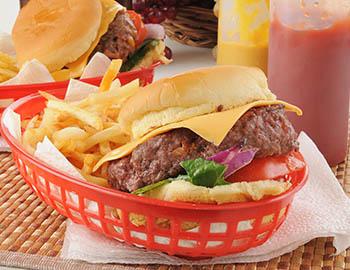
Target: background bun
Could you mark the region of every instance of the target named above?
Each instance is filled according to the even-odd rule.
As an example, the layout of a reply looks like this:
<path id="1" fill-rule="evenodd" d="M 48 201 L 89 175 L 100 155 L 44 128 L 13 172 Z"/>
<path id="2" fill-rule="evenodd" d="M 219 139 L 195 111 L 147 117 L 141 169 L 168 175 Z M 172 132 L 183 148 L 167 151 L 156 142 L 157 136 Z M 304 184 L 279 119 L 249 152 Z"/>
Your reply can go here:
<path id="1" fill-rule="evenodd" d="M 267 79 L 265 75 L 260 69 L 248 67 L 236 66 L 215 66 L 215 67 L 200 69 L 185 73 L 169 78 L 161 79 L 147 86 L 129 99 L 123 106 L 120 111 L 119 120 L 124 129 L 136 138 L 140 137 L 152 129 L 171 123 L 181 121 L 196 116 L 210 113 L 222 110 L 226 110 L 259 100 L 275 100 L 276 98 L 268 88 Z"/>
<path id="2" fill-rule="evenodd" d="M 35 58 L 44 64 L 52 72 L 63 68 L 65 65 L 74 61 L 87 51 L 97 35 L 100 26 L 102 15 L 102 6 L 100 0 L 31 0 L 20 12 L 15 23 L 12 34 L 19 64 L 21 66 L 27 61 Z"/>

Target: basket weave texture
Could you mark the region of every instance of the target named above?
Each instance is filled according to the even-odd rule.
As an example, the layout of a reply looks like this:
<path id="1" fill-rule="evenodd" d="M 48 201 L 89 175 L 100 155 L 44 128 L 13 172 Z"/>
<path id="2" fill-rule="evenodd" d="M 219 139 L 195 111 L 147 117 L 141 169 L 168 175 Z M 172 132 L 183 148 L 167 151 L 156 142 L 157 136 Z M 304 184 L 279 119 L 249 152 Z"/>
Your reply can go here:
<path id="1" fill-rule="evenodd" d="M 172 39 L 183 44 L 198 47 L 202 47 L 213 48 L 217 43 L 217 27 L 218 21 L 214 14 L 212 9 L 208 9 L 194 6 L 187 6 L 183 7 L 179 7 L 176 18 L 173 20 L 167 20 L 162 24 L 165 28 L 167 36 Z"/>

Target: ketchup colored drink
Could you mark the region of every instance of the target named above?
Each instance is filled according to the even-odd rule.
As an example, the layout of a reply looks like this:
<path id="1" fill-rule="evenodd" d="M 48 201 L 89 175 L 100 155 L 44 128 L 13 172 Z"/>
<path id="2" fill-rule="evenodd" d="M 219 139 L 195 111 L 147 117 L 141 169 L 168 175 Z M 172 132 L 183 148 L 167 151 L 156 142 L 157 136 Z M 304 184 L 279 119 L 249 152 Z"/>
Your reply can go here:
<path id="1" fill-rule="evenodd" d="M 270 88 L 279 98 L 295 104 L 302 108 L 304 115 L 299 118 L 290 113 L 290 118 L 297 130 L 306 132 L 315 142 L 331 166 L 343 161 L 346 157 L 349 112 L 350 86 L 350 18 L 339 20 L 325 27 L 314 29 L 301 29 L 300 25 L 292 27 L 282 23 L 277 17 L 271 20 L 270 30 L 269 61 L 268 75 Z"/>

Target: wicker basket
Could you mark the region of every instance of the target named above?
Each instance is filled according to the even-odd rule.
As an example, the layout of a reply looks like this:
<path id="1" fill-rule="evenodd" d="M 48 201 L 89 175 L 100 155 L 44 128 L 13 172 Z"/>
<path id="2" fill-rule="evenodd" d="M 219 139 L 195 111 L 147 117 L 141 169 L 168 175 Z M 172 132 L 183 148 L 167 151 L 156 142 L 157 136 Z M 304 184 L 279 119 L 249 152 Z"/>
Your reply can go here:
<path id="1" fill-rule="evenodd" d="M 208 9 L 194 6 L 188 6 L 184 7 L 179 7 L 176 18 L 173 20 L 166 20 L 163 24 L 166 30 L 168 37 L 178 42 L 191 46 L 213 48 L 217 43 L 217 28 L 218 20 L 214 15 L 212 9 Z"/>

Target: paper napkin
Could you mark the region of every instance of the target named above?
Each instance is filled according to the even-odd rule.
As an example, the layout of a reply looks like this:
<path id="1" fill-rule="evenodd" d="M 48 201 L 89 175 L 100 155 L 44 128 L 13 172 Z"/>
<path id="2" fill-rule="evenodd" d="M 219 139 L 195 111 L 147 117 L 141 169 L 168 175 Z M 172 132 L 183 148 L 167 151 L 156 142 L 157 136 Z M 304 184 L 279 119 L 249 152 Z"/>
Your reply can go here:
<path id="1" fill-rule="evenodd" d="M 50 73 L 46 67 L 46 66 L 41 63 L 37 60 L 33 60 L 29 61 L 24 64 L 17 75 L 11 79 L 4 82 L 0 84 L 0 86 L 7 85 L 32 84 L 35 83 L 39 83 L 54 82 L 54 80 Z"/>
<path id="2" fill-rule="evenodd" d="M 350 246 L 350 200 L 346 195 L 324 158 L 310 138 L 305 133 L 301 133 L 299 139 L 301 151 L 305 158 L 310 170 L 309 180 L 306 185 L 296 196 L 286 221 L 274 235 L 263 245 L 240 254 L 232 255 L 205 260 L 193 261 L 167 255 L 163 253 L 141 249 L 123 244 L 115 240 L 108 239 L 102 235 L 91 231 L 83 226 L 67 221 L 67 227 L 61 258 L 82 260 L 94 263 L 148 264 L 189 265 L 197 265 L 252 262 L 265 261 L 289 252 L 317 237 L 335 237 L 333 242 L 339 254 Z"/>
<path id="3" fill-rule="evenodd" d="M 91 59 L 88 64 L 85 68 L 81 76 L 82 79 L 95 77 L 102 76 L 105 74 L 111 62 L 111 60 L 105 55 L 103 53 L 97 52 Z"/>
<path id="4" fill-rule="evenodd" d="M 18 140 L 20 140 L 22 135 L 21 128 L 21 122 L 20 115 L 16 113 L 11 110 L 8 110 L 3 116 L 4 120 L 3 120 L 9 132 L 12 136 Z M 3 137 L 0 136 L 0 152 L 10 152 L 11 150 L 9 146 Z"/>

